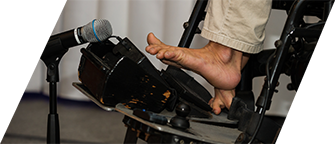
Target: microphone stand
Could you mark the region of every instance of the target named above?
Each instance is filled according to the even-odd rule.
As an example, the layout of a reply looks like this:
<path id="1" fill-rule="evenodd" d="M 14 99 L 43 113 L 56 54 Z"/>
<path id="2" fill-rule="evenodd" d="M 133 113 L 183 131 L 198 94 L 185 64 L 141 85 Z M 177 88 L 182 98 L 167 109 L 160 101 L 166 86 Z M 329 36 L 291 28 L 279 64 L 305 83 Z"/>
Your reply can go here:
<path id="1" fill-rule="evenodd" d="M 46 79 L 48 83 L 49 81 L 49 112 L 48 116 L 47 135 L 47 143 L 50 144 L 56 144 L 60 143 L 60 137 L 59 118 L 57 112 L 57 82 L 59 82 L 59 64 L 61 59 L 68 50 L 61 45 L 61 43 L 59 43 L 53 46 L 60 48 L 58 51 L 53 51 L 51 54 L 46 48 L 44 51 L 40 59 L 44 62 L 47 68 L 47 77 Z"/>

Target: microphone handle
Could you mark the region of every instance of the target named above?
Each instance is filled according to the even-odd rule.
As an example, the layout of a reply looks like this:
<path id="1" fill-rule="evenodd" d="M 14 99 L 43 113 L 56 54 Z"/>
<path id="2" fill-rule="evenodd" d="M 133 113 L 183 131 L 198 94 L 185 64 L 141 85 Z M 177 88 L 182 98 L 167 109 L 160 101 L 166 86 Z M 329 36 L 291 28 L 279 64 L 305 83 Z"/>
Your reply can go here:
<path id="1" fill-rule="evenodd" d="M 57 39 L 60 39 L 61 42 L 63 47 L 65 48 L 69 48 L 80 44 L 76 38 L 75 31 L 76 33 L 78 29 L 80 34 L 80 28 L 76 28 L 76 29 L 69 30 L 62 33 L 61 33 L 44 38 L 34 41 L 21 45 L 14 47 L 9 50 L 9 56 L 12 61 L 16 63 L 22 61 L 36 57 L 40 56 L 41 50 L 43 47 L 43 45 L 49 41 Z"/>

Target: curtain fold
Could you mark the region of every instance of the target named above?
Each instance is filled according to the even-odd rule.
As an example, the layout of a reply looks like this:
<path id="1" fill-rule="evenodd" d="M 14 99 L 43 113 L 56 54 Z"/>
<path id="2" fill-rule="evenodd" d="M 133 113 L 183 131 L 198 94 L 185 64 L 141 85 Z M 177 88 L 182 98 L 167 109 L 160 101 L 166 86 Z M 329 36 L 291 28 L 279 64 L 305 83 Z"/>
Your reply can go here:
<path id="1" fill-rule="evenodd" d="M 76 91 L 72 85 L 72 82 L 78 81 L 78 76 L 77 71 L 81 55 L 80 49 L 85 47 L 89 44 L 85 44 L 83 45 L 77 46 L 70 48 L 68 52 L 64 56 L 61 61 L 59 66 L 60 80 L 58 87 L 58 96 L 77 100 L 86 99 L 77 91 Z M 66 4 L 63 10 L 60 24 L 61 24 L 61 31 L 66 31 L 78 27 L 83 26 L 97 17 L 99 12 L 98 5 L 99 1 L 89 1 L 69 0 Z"/>
<path id="2" fill-rule="evenodd" d="M 95 19 L 107 19 L 111 24 L 113 28 L 113 34 L 123 38 L 128 37 L 149 59 L 158 70 L 165 69 L 167 66 L 159 61 L 155 57 L 150 55 L 145 52 L 145 48 L 147 45 L 146 38 L 148 33 L 152 32 L 166 44 L 177 46 L 184 30 L 183 25 L 189 18 L 195 4 L 195 0 L 68 0 L 63 10 L 53 31 L 53 34 L 59 33 L 68 30 L 84 25 Z M 84 44 L 69 49 L 69 50 L 62 59 L 59 67 L 60 71 L 60 81 L 58 84 L 58 95 L 63 98 L 75 100 L 86 101 L 89 99 L 72 86 L 72 82 L 79 82 L 77 71 L 81 55 L 80 50 L 88 45 Z M 28 86 L 25 92 L 42 92 L 47 95 L 49 86 L 46 80 L 46 68 L 43 62 L 40 61 L 36 68 Z M 273 48 L 274 41 L 279 37 L 281 30 L 280 28 L 284 22 L 286 15 L 281 12 L 273 11 L 272 12 L 267 29 L 267 39 L 265 42 L 265 48 L 269 47 Z M 281 82 L 283 86 L 280 91 L 280 97 L 274 97 L 276 100 L 274 105 L 278 109 L 271 109 L 270 113 L 281 115 L 286 115 L 295 93 L 286 91 L 285 84 L 289 83 L 289 79 L 285 78 Z M 187 71 L 192 76 L 210 92 L 214 97 L 214 91 L 212 86 L 202 77 Z M 196 35 L 191 45 L 191 48 L 200 48 L 207 44 L 208 40 L 204 39 L 200 35 Z M 254 84 L 255 84 L 254 91 L 255 97 L 258 97 L 263 80 L 261 79 L 255 79 Z M 279 104 L 284 104 L 284 107 L 280 107 Z"/>

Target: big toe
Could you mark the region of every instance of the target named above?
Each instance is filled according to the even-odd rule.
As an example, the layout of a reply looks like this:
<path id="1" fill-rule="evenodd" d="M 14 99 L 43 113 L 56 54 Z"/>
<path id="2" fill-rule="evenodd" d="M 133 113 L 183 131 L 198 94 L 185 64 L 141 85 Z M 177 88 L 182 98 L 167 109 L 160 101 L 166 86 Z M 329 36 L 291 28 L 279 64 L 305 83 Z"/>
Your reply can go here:
<path id="1" fill-rule="evenodd" d="M 155 36 L 153 33 L 149 33 L 147 37 L 147 43 L 150 45 L 155 45 L 162 44 L 162 42 L 156 37 Z"/>

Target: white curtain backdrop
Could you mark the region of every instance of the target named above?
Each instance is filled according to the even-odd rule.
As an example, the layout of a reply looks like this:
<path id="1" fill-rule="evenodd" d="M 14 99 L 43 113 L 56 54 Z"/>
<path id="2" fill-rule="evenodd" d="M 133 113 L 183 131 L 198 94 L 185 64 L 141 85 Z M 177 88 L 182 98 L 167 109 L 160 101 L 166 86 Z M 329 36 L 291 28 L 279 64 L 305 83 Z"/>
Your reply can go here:
<path id="1" fill-rule="evenodd" d="M 146 53 L 144 49 L 147 45 L 146 41 L 146 37 L 148 33 L 152 32 L 165 43 L 171 45 L 178 45 L 180 39 L 183 32 L 183 23 L 187 21 L 195 4 L 195 0 L 68 0 L 58 21 L 54 29 L 53 34 L 59 33 L 68 30 L 84 25 L 95 19 L 106 19 L 112 24 L 113 30 L 113 34 L 122 37 L 127 37 L 145 54 L 158 70 L 165 69 L 167 66 L 163 64 L 154 57 Z M 58 84 L 58 93 L 59 97 L 75 100 L 79 100 L 88 101 L 86 97 L 72 86 L 72 82 L 79 82 L 77 72 L 81 53 L 79 52 L 80 48 L 85 48 L 87 44 L 70 48 L 62 59 L 60 65 L 60 81 Z M 279 93 L 275 94 L 271 110 L 267 113 L 275 115 L 286 116 L 287 113 L 296 92 L 290 92 L 285 89 L 290 80 L 288 76 L 283 75 L 280 80 Z M 264 48 L 274 48 L 274 41 L 278 39 L 285 21 L 286 15 L 284 11 L 273 10 L 267 28 L 267 36 Z M 28 86 L 25 92 L 34 92 L 48 94 L 48 84 L 46 81 L 46 67 L 41 60 L 37 66 Z M 195 74 L 188 72 L 213 95 L 214 95 L 213 87 L 206 82 L 203 78 Z M 199 48 L 207 44 L 207 40 L 198 35 L 194 39 L 191 48 Z M 255 97 L 258 97 L 263 82 L 263 78 L 255 78 L 253 86 Z"/>

